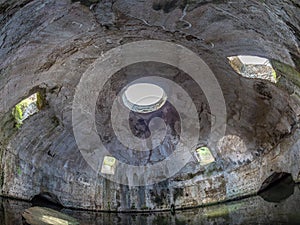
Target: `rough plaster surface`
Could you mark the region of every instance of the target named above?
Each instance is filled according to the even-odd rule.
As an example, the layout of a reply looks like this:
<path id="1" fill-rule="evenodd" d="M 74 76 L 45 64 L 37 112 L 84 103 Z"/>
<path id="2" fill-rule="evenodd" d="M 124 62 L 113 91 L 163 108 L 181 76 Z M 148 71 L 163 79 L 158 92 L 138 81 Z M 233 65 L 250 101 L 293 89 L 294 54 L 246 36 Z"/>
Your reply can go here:
<path id="1" fill-rule="evenodd" d="M 267 81 L 243 78 L 234 72 L 225 57 L 241 54 L 257 55 L 281 62 L 281 67 L 292 66 L 296 71 L 300 71 L 299 33 L 300 15 L 300 7 L 297 1 L 219 1 L 215 4 L 210 1 L 192 1 L 188 5 L 183 1 L 149 1 L 120 0 L 95 3 L 88 1 L 78 2 L 62 1 L 0 1 L 0 118 L 0 195 L 29 199 L 40 193 L 49 192 L 57 196 L 63 205 L 78 208 L 101 210 L 115 210 L 168 209 L 173 203 L 176 208 L 188 207 L 223 201 L 255 193 L 259 190 L 262 183 L 274 172 L 290 172 L 294 179 L 299 181 L 299 118 L 300 112 L 298 87 L 289 79 L 295 75 L 280 70 L 281 80 L 277 86 Z M 192 161 L 176 175 L 161 183 L 144 187 L 130 187 L 110 182 L 94 172 L 82 157 L 77 147 L 72 130 L 72 102 L 76 87 L 82 75 L 101 54 L 117 46 L 134 41 L 151 39 L 162 40 L 178 43 L 197 53 L 207 64 L 216 76 L 223 92 L 227 110 L 227 135 L 221 140 L 215 140 L 209 144 L 216 158 L 216 162 L 204 168 Z M 47 104 L 43 110 L 26 120 L 20 130 L 15 129 L 11 111 L 15 104 L 36 90 L 44 90 Z M 201 120 L 201 133 L 205 139 L 207 132 L 205 128 L 213 119 L 205 98 L 199 90 L 192 92 Z M 160 67 L 148 65 L 148 72 L 155 70 L 165 73 L 181 85 L 193 89 L 193 83 L 188 80 L 182 72 L 164 65 Z M 127 74 L 139 71 L 147 72 L 144 65 L 137 65 L 127 69 Z M 120 71 L 124 82 L 128 81 L 125 71 Z M 99 94 L 99 99 L 109 97 L 109 93 Z M 105 121 L 101 121 L 100 130 L 105 131 Z M 120 80 L 115 80 L 111 85 L 119 85 Z"/>
<path id="2" fill-rule="evenodd" d="M 291 223 L 298 220 L 299 216 L 298 204 L 300 196 L 299 186 L 295 186 L 293 195 L 284 200 L 279 203 L 275 202 L 268 202 L 264 200 L 259 196 L 249 198 L 224 204 L 205 207 L 194 209 L 177 211 L 173 216 L 170 212 L 154 212 L 150 214 L 140 213 L 108 213 L 62 209 L 61 212 L 76 218 L 81 224 L 85 225 L 89 224 L 94 225 L 110 224 L 111 223 L 119 225 L 128 224 L 137 224 L 141 223 L 149 225 L 162 223 L 171 224 L 187 224 L 198 225 L 199 223 L 206 224 L 242 224 L 250 224 L 254 221 L 261 224 L 274 224 Z M 22 217 L 21 215 L 25 209 L 31 207 L 30 203 L 0 198 L 0 219 L 7 225 L 22 224 Z"/>

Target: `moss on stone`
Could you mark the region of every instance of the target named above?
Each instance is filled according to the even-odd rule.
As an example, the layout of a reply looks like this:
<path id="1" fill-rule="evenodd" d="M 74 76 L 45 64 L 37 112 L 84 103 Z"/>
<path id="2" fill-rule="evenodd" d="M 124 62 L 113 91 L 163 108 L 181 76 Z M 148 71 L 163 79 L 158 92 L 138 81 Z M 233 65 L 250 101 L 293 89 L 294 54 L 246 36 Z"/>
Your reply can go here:
<path id="1" fill-rule="evenodd" d="M 20 167 L 18 167 L 17 170 L 17 174 L 20 176 L 22 173 L 22 171 Z"/>
<path id="2" fill-rule="evenodd" d="M 300 86 L 300 72 L 298 71 L 293 67 L 289 65 L 283 63 L 276 60 L 271 60 L 271 63 L 277 74 L 281 75 L 285 77 L 290 80 L 298 86 Z"/>
<path id="3" fill-rule="evenodd" d="M 37 103 L 37 107 L 40 111 L 45 105 L 45 96 L 39 92 L 37 92 L 37 98 L 36 105 Z"/>
<path id="4" fill-rule="evenodd" d="M 150 210 L 148 209 L 150 208 L 145 205 L 141 207 L 141 210 Z"/>
<path id="5" fill-rule="evenodd" d="M 40 110 L 44 107 L 45 103 L 45 99 L 44 95 L 39 92 L 36 92 L 36 93 L 23 100 L 20 102 L 13 108 L 12 113 L 13 116 L 15 120 L 16 126 L 18 129 L 22 125 L 23 121 L 24 120 L 34 113 Z M 36 109 L 35 112 L 32 113 L 26 116 L 26 112 L 24 115 L 24 112 L 32 105 L 30 104 L 34 104 Z"/>
<path id="6" fill-rule="evenodd" d="M 132 203 L 131 208 L 132 209 L 136 209 L 135 203 Z"/>
<path id="7" fill-rule="evenodd" d="M 22 106 L 19 104 L 18 104 L 14 107 L 13 111 L 13 115 L 15 119 L 17 129 L 18 127 L 19 129 L 22 124 L 23 112 L 21 108 Z"/>
<path id="8" fill-rule="evenodd" d="M 19 103 L 14 107 L 13 111 L 13 115 L 15 119 L 16 125 L 18 127 L 20 127 L 22 124 L 23 117 L 23 113 L 28 105 L 30 104 L 30 101 L 27 99 L 25 99 Z"/>

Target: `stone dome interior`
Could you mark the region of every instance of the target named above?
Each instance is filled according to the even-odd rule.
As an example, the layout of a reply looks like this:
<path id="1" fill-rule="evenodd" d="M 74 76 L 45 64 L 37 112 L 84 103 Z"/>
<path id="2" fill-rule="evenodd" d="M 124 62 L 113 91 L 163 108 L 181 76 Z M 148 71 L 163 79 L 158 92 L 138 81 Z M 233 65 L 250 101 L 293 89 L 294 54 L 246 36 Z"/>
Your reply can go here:
<path id="1" fill-rule="evenodd" d="M 256 194 L 274 173 L 289 173 L 295 182 L 300 182 L 300 132 L 299 128 L 300 106 L 300 3 L 296 0 L 285 1 L 273 0 L 234 1 L 186 0 L 103 0 L 59 1 L 45 0 L 0 0 L 0 196 L 29 200 L 44 193 L 65 207 L 93 210 L 123 211 L 164 210 L 172 207 L 180 209 L 222 202 Z M 156 111 L 142 114 L 131 110 L 126 117 L 121 116 L 122 102 L 118 95 L 125 86 L 138 79 L 146 79 L 163 88 L 168 97 L 166 103 Z M 234 56 L 257 56 L 268 60 L 271 70 L 267 78 L 257 75 L 248 77 L 240 74 L 243 62 L 233 63 Z M 150 39 L 151 48 L 144 49 L 149 60 L 141 61 L 132 53 L 119 62 L 111 51 L 147 44 Z M 207 73 L 214 75 L 224 102 L 226 116 L 218 128 L 219 116 L 214 114 L 215 109 L 221 109 L 223 102 L 211 105 L 216 89 L 207 86 Z M 27 118 L 18 123 L 16 105 L 34 94 L 35 107 Z M 86 150 L 80 145 L 77 130 L 89 136 L 96 135 L 108 152 L 106 160 L 96 142 L 86 141 Z M 198 125 L 194 123 L 182 123 L 181 113 L 184 108 L 188 112 L 197 112 Z M 189 64 L 196 56 L 200 58 L 199 82 L 187 72 L 194 64 Z M 75 110 L 86 112 L 94 118 L 95 126 L 84 124 L 74 114 Z M 165 61 L 155 58 L 156 50 L 151 45 L 160 42 L 169 43 L 171 47 L 157 49 L 160 55 L 168 56 Z M 95 99 L 96 104 L 92 108 L 77 107 L 77 100 L 88 103 Z M 82 77 L 96 76 L 94 71 L 98 72 L 99 80 L 83 81 Z M 167 81 L 184 90 L 184 94 L 174 94 L 175 90 Z M 147 168 L 166 161 L 167 165 L 151 170 Z M 168 98 L 172 95 L 181 104 L 179 108 Z M 75 97 L 80 86 L 84 93 L 82 97 Z M 173 173 L 182 160 L 187 163 Z M 176 154 L 176 160 L 168 161 L 169 156 Z M 135 147 L 141 145 L 150 150 L 140 150 Z M 107 71 L 112 75 L 102 82 Z M 114 107 L 119 110 L 115 115 L 111 113 Z M 168 53 L 175 45 L 178 51 Z M 178 63 L 178 67 L 169 63 L 173 60 Z M 183 99 L 188 96 L 193 105 Z M 198 163 L 206 157 L 208 163 Z M 105 175 L 100 172 L 106 164 Z M 192 59 L 184 61 L 185 54 Z M 147 183 L 153 178 L 159 182 Z M 136 167 L 144 168 L 134 173 Z M 124 138 L 120 139 L 117 133 L 121 133 Z M 127 64 L 117 71 L 119 65 Z M 126 136 L 131 132 L 135 138 Z M 196 137 L 195 145 L 190 139 Z M 108 67 L 103 67 L 106 58 Z M 201 155 L 200 148 L 207 153 Z M 127 171 L 124 165 L 131 165 Z M 182 136 L 185 131 L 187 139 Z"/>

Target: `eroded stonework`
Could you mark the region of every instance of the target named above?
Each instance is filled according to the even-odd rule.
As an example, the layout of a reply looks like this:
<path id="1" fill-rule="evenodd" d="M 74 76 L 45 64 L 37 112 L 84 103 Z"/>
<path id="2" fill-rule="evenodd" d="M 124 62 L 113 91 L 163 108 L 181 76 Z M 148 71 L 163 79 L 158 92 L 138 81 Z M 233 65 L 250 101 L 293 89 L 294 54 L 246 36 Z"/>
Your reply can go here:
<path id="1" fill-rule="evenodd" d="M 0 2 L 0 22 L 1 26 L 0 49 L 0 195 L 29 200 L 41 193 L 48 192 L 54 194 L 64 206 L 70 207 L 99 210 L 154 210 L 169 209 L 173 204 L 177 209 L 224 201 L 256 193 L 264 181 L 275 172 L 284 172 L 291 173 L 295 181 L 299 181 L 300 161 L 299 131 L 300 99 L 299 83 L 300 61 L 299 41 L 300 26 L 300 5 L 295 1 L 283 2 L 278 0 L 258 1 L 171 1 L 139 1 L 131 0 L 71 2 L 67 0 L 59 1 L 37 1 L 4 1 Z M 199 55 L 212 70 L 220 85 L 225 99 L 227 114 L 227 129 L 224 138 L 207 143 L 217 161 L 204 167 L 192 160 L 175 176 L 155 185 L 136 187 L 132 187 L 111 182 L 92 170 L 80 153 L 73 134 L 72 115 L 72 104 L 77 85 L 85 71 L 92 67 L 97 59 L 110 49 L 128 43 L 143 40 L 162 40 L 182 45 Z M 257 79 L 247 79 L 235 73 L 226 58 L 238 54 L 257 55 L 270 59 L 280 79 L 277 84 Z M 43 110 L 26 120 L 20 129 L 15 128 L 11 110 L 16 104 L 37 90 L 44 90 L 47 104 Z M 193 91 L 193 83 L 187 79 L 182 71 L 163 65 L 158 69 L 156 65 L 137 65 L 120 72 L 125 83 L 130 79 L 125 75 L 140 71 L 150 74 L 155 68 L 173 78 L 179 84 L 192 90 L 191 95 L 200 91 Z M 213 119 L 204 94 L 194 96 L 199 114 L 201 133 L 204 142 L 208 139 L 209 125 Z M 98 95 L 100 99 L 109 99 L 110 94 L 109 90 Z M 108 115 L 110 109 L 103 107 L 103 115 Z M 102 120 L 100 128 L 104 131 L 106 122 Z M 133 176 L 124 170 L 124 178 Z M 111 85 L 119 85 L 120 80 L 116 79 Z"/>

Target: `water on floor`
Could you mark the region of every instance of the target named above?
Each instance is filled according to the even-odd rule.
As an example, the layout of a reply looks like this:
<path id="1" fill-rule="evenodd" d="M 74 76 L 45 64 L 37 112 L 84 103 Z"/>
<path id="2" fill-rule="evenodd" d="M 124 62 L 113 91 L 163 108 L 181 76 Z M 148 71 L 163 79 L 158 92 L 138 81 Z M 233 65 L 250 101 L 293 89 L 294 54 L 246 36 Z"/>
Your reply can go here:
<path id="1" fill-rule="evenodd" d="M 275 186 L 270 188 L 261 196 L 256 196 L 240 200 L 212 206 L 186 210 L 178 210 L 173 213 L 169 212 L 153 213 L 109 213 L 82 211 L 66 209 L 60 207 L 54 208 L 61 212 L 69 215 L 77 219 L 81 225 L 153 225 L 165 225 L 174 224 L 178 225 L 223 224 L 286 224 L 290 225 L 295 224 L 300 224 L 300 185 L 291 184 L 292 188 L 288 185 Z M 32 203 L 8 199 L 0 198 L 0 225 L 22 225 L 26 224 L 21 215 L 26 209 L 34 205 L 40 205 L 38 202 Z"/>

